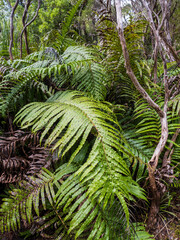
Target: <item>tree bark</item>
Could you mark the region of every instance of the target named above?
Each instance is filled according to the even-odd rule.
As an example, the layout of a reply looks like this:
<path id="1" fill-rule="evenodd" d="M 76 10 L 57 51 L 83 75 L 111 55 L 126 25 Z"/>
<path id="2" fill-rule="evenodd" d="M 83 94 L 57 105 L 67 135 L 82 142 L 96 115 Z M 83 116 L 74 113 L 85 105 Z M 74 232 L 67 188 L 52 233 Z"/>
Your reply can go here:
<path id="1" fill-rule="evenodd" d="M 168 96 L 167 69 L 161 49 L 159 45 L 159 31 L 163 24 L 165 17 L 164 13 L 161 23 L 156 30 L 149 7 L 147 3 L 143 0 L 141 1 L 146 5 L 148 13 L 148 19 L 153 29 L 152 29 L 155 36 L 156 45 L 162 56 L 164 64 L 164 76 L 165 96 L 164 109 L 162 110 L 152 99 L 138 81 L 131 67 L 130 63 L 129 54 L 127 48 L 126 41 L 124 36 L 122 18 L 122 10 L 121 0 L 116 0 L 117 25 L 117 27 L 124 57 L 126 70 L 128 75 L 136 88 L 142 96 L 149 104 L 158 114 L 160 118 L 161 124 L 161 136 L 158 144 L 155 150 L 151 159 L 148 164 L 149 177 L 151 193 L 152 193 L 152 198 L 149 215 L 147 225 L 151 229 L 155 226 L 157 219 L 157 215 L 159 211 L 160 202 L 161 194 L 157 186 L 155 177 L 155 173 L 158 163 L 159 157 L 163 150 L 167 140 L 168 136 L 167 110 Z M 157 58 L 157 52 L 156 55 Z"/>
<path id="2" fill-rule="evenodd" d="M 16 9 L 19 3 L 19 0 L 16 0 L 16 2 L 14 6 L 13 5 L 10 17 L 10 40 L 9 51 L 10 59 L 13 60 L 13 56 L 12 52 L 13 42 L 14 27 L 13 23 L 14 15 Z"/>
<path id="3" fill-rule="evenodd" d="M 38 6 L 36 10 L 36 12 L 33 18 L 31 18 L 33 19 L 24 25 L 26 26 L 24 26 L 20 36 L 20 55 L 22 59 L 22 37 L 25 30 L 26 32 L 27 27 L 35 20 L 38 15 L 39 9 L 40 9 L 41 1 L 42 0 L 38 0 Z"/>
<path id="4" fill-rule="evenodd" d="M 28 11 L 28 9 L 30 5 L 31 0 L 27 0 L 23 14 L 22 19 L 23 28 L 24 28 L 26 24 L 25 23 L 26 18 Z M 24 35 L 26 50 L 27 54 L 28 54 L 30 53 L 28 43 L 27 32 L 26 28 L 24 31 Z M 22 59 L 22 36 L 20 39 L 20 56 Z"/>

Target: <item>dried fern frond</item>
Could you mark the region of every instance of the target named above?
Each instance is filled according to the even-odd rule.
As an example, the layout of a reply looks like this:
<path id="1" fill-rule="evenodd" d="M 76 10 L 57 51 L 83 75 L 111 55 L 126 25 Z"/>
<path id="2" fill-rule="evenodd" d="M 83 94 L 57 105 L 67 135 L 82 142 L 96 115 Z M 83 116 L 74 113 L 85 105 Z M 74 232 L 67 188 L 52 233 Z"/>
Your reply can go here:
<path id="1" fill-rule="evenodd" d="M 20 130 L 16 130 L 13 134 L 7 133 L 5 137 L 0 137 L 0 183 L 10 183 L 17 182 L 23 179 L 26 179 L 28 175 L 33 175 L 41 170 L 42 167 L 48 165 L 49 150 L 39 146 L 39 135 L 34 135 L 28 132 L 27 133 Z"/>

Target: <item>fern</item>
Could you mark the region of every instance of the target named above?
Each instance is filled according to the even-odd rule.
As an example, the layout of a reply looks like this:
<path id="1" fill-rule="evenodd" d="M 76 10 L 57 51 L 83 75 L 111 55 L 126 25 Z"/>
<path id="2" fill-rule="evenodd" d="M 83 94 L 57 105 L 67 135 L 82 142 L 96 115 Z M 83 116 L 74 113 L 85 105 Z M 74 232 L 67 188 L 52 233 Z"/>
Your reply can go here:
<path id="1" fill-rule="evenodd" d="M 126 70 L 124 66 L 124 60 L 121 45 L 119 39 L 118 32 L 116 28 L 116 24 L 106 12 L 100 19 L 98 29 L 101 42 L 100 47 L 104 54 L 104 64 L 106 65 L 107 69 L 111 74 L 112 83 L 115 87 L 110 90 L 114 90 L 112 95 L 116 97 L 116 104 L 118 99 L 118 101 L 122 102 L 126 99 L 135 101 L 134 100 L 133 96 L 137 94 L 135 89 L 131 81 L 126 73 Z M 142 85 L 146 87 L 146 82 L 148 82 L 149 73 L 149 69 L 146 67 L 148 63 L 144 61 L 141 62 L 142 48 L 141 50 L 142 40 L 142 36 L 143 30 L 147 23 L 143 21 L 137 21 L 135 22 L 131 22 L 124 30 L 126 40 L 130 56 L 131 65 L 139 81 Z"/>
<path id="2" fill-rule="evenodd" d="M 136 133 L 137 132 L 139 134 L 139 138 L 142 139 L 150 144 L 152 144 L 157 143 L 160 137 L 161 131 L 160 119 L 159 118 L 155 111 L 151 109 L 145 101 L 141 99 L 141 100 L 138 101 L 136 105 L 136 116 L 138 119 L 142 119 L 138 124 Z M 172 113 L 169 109 L 168 114 L 168 122 L 169 134 L 173 134 L 174 133 L 176 129 L 180 127 L 178 120 L 178 116 L 177 115 L 172 117 Z M 163 102 L 159 102 L 159 106 L 163 106 Z"/>
<path id="3" fill-rule="evenodd" d="M 0 105 L 0 111 L 4 117 L 7 111 L 12 112 L 19 108 L 19 106 L 22 106 L 26 95 L 26 100 L 25 104 L 27 103 L 28 97 L 28 96 L 34 100 L 37 99 L 38 101 L 38 92 L 42 92 L 43 94 L 44 95 L 40 97 L 40 100 L 45 99 L 46 99 L 52 95 L 52 90 L 46 85 L 42 82 L 40 82 L 38 78 L 34 75 L 30 73 L 28 77 L 21 77 L 4 80 L 0 85 L 1 96 L 2 102 Z M 35 89 L 36 93 L 34 96 L 33 94 Z"/>
<path id="4" fill-rule="evenodd" d="M 139 240 L 150 240 L 154 239 L 152 235 L 150 235 L 147 231 L 146 233 L 145 228 L 142 223 L 138 223 L 134 224 L 136 235 L 134 239 L 134 237 L 130 239 Z"/>
<path id="5" fill-rule="evenodd" d="M 172 118 L 174 116 L 178 116 L 180 113 L 180 94 L 176 95 L 172 100 L 170 100 L 168 105 L 172 108 Z"/>
<path id="6" fill-rule="evenodd" d="M 70 11 L 67 18 L 64 21 L 64 23 L 61 30 L 62 40 L 62 45 L 63 43 L 63 42 L 67 34 L 72 23 L 72 21 L 74 17 L 77 12 L 78 9 L 81 4 L 82 4 L 83 0 L 78 0 L 77 2 Z"/>
<path id="7" fill-rule="evenodd" d="M 15 106 L 15 101 L 19 101 L 19 98 L 26 94 L 25 90 L 29 87 L 30 83 L 33 82 L 34 84 L 30 85 L 35 89 L 39 88 L 48 97 L 52 95 L 51 86 L 56 89 L 65 85 L 70 85 L 71 89 L 75 89 L 87 92 L 91 95 L 96 99 L 100 100 L 104 100 L 106 96 L 106 85 L 108 85 L 108 77 L 106 72 L 103 66 L 98 63 L 100 59 L 97 52 L 95 50 L 82 47 L 69 47 L 61 56 L 53 49 L 48 49 L 35 54 L 35 53 L 23 60 L 15 60 L 13 64 L 14 70 L 4 76 L 2 81 L 0 84 L 0 96 L 2 100 L 1 105 L 1 110 L 4 115 L 6 113 L 7 109 Z M 43 81 L 48 78 L 49 80 L 49 84 L 45 84 Z"/>
<path id="8" fill-rule="evenodd" d="M 46 46 L 52 46 L 52 47 L 57 49 L 59 51 L 57 52 L 63 53 L 66 49 L 67 47 L 77 45 L 76 41 L 72 39 L 72 37 L 70 38 L 67 36 L 70 32 L 70 28 L 72 24 L 73 20 L 73 19 L 77 13 L 78 10 L 80 6 L 83 2 L 83 0 L 78 0 L 76 3 L 68 13 L 67 16 L 62 24 L 61 29 L 62 30 L 58 30 L 54 29 L 49 32 L 44 36 L 42 40 L 44 48 Z"/>
<path id="9" fill-rule="evenodd" d="M 114 198 L 118 199 L 126 215 L 127 223 L 129 222 L 129 213 L 125 198 L 133 201 L 133 196 L 144 198 L 143 194 L 136 183 L 132 180 L 127 166 L 120 154 L 120 139 L 121 135 L 119 129 L 118 123 L 114 114 L 105 103 L 101 103 L 83 96 L 83 94 L 79 92 L 69 92 L 57 93 L 45 103 L 32 103 L 24 107 L 18 114 L 16 118 L 17 122 L 21 121 L 21 127 L 26 128 L 31 126 L 34 133 L 42 129 L 41 141 L 46 137 L 45 145 L 54 144 L 53 150 L 58 149 L 58 153 L 61 158 L 70 150 L 73 148 L 74 152 L 69 160 L 70 164 L 83 147 L 89 137 L 93 132 L 94 138 L 94 143 L 85 162 L 77 171 L 74 176 L 80 176 L 80 181 L 84 184 L 88 184 L 88 189 L 87 194 L 94 202 L 95 200 L 105 208 Z M 79 144 L 76 146 L 77 141 Z"/>
<path id="10" fill-rule="evenodd" d="M 111 198 L 110 206 L 106 207 L 95 198 L 90 197 L 87 192 L 89 184 L 84 184 L 76 174 L 77 166 L 70 164 L 63 164 L 54 174 L 45 169 L 38 176 L 38 178 L 31 178 L 28 182 L 24 181 L 20 183 L 20 188 L 18 188 L 11 190 L 9 198 L 4 198 L 0 211 L 0 226 L 1 232 L 20 229 L 22 223 L 26 224 L 34 221 L 33 216 L 37 216 L 39 220 L 44 222 L 38 230 L 39 232 L 44 233 L 53 228 L 54 232 L 52 237 L 59 239 L 63 237 L 63 239 L 71 239 L 69 238 L 78 239 L 80 237 L 84 239 L 99 239 L 103 236 L 106 239 L 124 239 L 127 233 L 125 232 L 126 226 L 127 226 L 122 217 L 118 218 L 114 218 L 114 211 L 110 214 L 112 208 L 114 208 L 114 200 L 117 207 L 118 201 L 113 198 Z M 41 218 L 42 211 L 40 210 L 42 205 L 44 214 Z M 121 209 L 119 206 L 119 211 L 123 214 Z M 121 232 L 118 231 L 121 225 Z"/>
<path id="11" fill-rule="evenodd" d="M 36 179 L 32 179 L 28 182 L 24 181 L 20 182 L 20 187 L 11 191 L 10 190 L 11 197 L 9 200 L 6 198 L 3 199 L 3 203 L 0 210 L 0 222 L 1 222 L 0 226 L 1 232 L 10 231 L 11 229 L 15 231 L 20 228 L 22 220 L 25 224 L 31 222 L 33 218 L 32 217 L 32 213 L 33 207 L 38 217 L 39 215 L 39 194 L 41 194 L 42 205 L 46 208 L 45 202 L 45 198 L 43 198 L 46 188 L 47 197 L 51 202 L 52 198 L 48 191 L 50 186 L 53 181 L 53 180 L 52 176 L 47 176 L 46 172 L 42 172 L 37 180 Z"/>

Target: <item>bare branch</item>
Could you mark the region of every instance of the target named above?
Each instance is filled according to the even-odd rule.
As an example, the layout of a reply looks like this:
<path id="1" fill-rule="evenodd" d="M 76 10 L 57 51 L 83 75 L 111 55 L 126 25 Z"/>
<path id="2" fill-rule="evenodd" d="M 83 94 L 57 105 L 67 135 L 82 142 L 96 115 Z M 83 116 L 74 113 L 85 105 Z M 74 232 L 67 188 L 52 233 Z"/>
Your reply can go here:
<path id="1" fill-rule="evenodd" d="M 122 15 L 121 8 L 121 2 L 120 0 L 116 0 L 116 4 L 117 20 L 117 28 L 119 33 L 119 37 L 120 39 L 124 57 L 125 61 L 126 69 L 128 75 L 136 88 L 140 93 L 144 99 L 148 102 L 151 107 L 153 107 L 160 117 L 164 117 L 164 113 L 161 109 L 151 98 L 145 90 L 140 84 L 135 75 L 131 67 L 128 50 L 127 49 L 126 42 L 123 31 Z"/>
<path id="2" fill-rule="evenodd" d="M 178 52 L 175 51 L 172 46 L 168 43 L 167 39 L 162 35 L 164 34 L 161 34 L 161 37 L 163 41 L 167 47 L 174 58 L 175 60 L 178 64 L 180 67 L 180 58 L 178 56 Z"/>
<path id="3" fill-rule="evenodd" d="M 150 213 L 149 212 L 148 225 L 151 229 L 156 223 L 157 219 L 156 217 L 159 211 L 160 202 L 161 196 L 161 191 L 158 189 L 155 176 L 155 172 L 157 167 L 160 155 L 164 148 L 167 141 L 168 135 L 167 109 L 168 100 L 169 96 L 168 85 L 167 68 L 165 59 L 163 53 L 161 49 L 160 42 L 159 31 L 163 25 L 165 18 L 164 14 L 160 24 L 156 27 L 153 19 L 151 10 L 147 1 L 143 0 L 140 0 L 146 10 L 146 17 L 149 22 L 155 38 L 155 44 L 156 46 L 154 60 L 157 61 L 157 55 L 159 50 L 164 66 L 164 84 L 165 90 L 164 109 L 162 110 L 152 99 L 145 90 L 140 84 L 135 75 L 131 67 L 128 50 L 127 48 L 126 41 L 124 36 L 122 18 L 122 9 L 121 0 L 116 0 L 117 25 L 117 27 L 124 57 L 126 70 L 128 75 L 136 88 L 142 96 L 149 104 L 158 114 L 160 118 L 161 126 L 161 136 L 158 145 L 157 145 L 152 157 L 148 163 L 148 167 L 150 186 L 153 198 L 151 202 Z M 166 9 L 166 5 L 164 5 L 165 11 Z"/>

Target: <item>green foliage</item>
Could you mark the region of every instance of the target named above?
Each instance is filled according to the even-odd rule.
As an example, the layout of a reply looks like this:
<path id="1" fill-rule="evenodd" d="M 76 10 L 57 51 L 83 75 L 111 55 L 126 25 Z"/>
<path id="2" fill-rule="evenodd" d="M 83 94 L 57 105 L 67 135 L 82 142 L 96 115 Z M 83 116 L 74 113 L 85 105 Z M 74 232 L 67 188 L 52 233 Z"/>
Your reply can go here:
<path id="1" fill-rule="evenodd" d="M 150 240 L 154 239 L 152 235 L 150 235 L 147 231 L 146 233 L 145 228 L 142 223 L 135 223 L 134 225 L 136 234 L 135 238 L 133 237 L 130 239 L 141 240 Z"/>
<path id="2" fill-rule="evenodd" d="M 172 118 L 174 116 L 178 116 L 179 113 L 180 115 L 180 94 L 179 94 L 177 95 L 173 98 L 173 99 L 169 101 L 169 107 L 173 108 L 172 109 Z"/>
<path id="3" fill-rule="evenodd" d="M 100 20 L 98 29 L 101 42 L 100 45 L 102 50 L 105 55 L 104 62 L 111 75 L 111 79 L 113 80 L 112 85 L 112 89 L 109 89 L 114 93 L 111 95 L 116 96 L 115 100 L 117 104 L 117 100 L 121 102 L 127 100 L 125 101 L 135 100 L 134 97 L 137 93 L 135 88 L 128 76 L 124 64 L 124 59 L 117 29 L 116 28 L 116 23 L 110 18 L 109 14 L 104 14 Z M 146 86 L 149 80 L 148 80 L 150 73 L 148 68 L 149 63 L 145 60 L 142 61 L 143 52 L 142 49 L 142 40 L 143 30 L 146 25 L 145 21 L 140 20 L 135 22 L 130 22 L 130 24 L 124 28 L 124 32 L 130 57 L 131 66 L 140 83 L 144 86 Z"/>
<path id="4" fill-rule="evenodd" d="M 5 74 L 0 85 L 1 99 L 2 99 L 1 106 L 1 110 L 4 115 L 8 109 L 10 110 L 16 106 L 15 102 L 19 102 L 23 103 L 22 98 L 26 98 L 25 105 L 27 102 L 27 93 L 29 93 L 31 101 L 39 100 L 43 100 L 41 96 L 38 97 L 38 94 L 34 95 L 32 89 L 30 92 L 28 88 L 36 89 L 36 92 L 42 92 L 46 98 L 52 95 L 52 87 L 54 83 L 57 88 L 69 85 L 69 88 L 84 91 L 92 95 L 96 99 L 101 100 L 105 99 L 106 93 L 106 89 L 105 87 L 108 83 L 108 76 L 106 76 L 106 72 L 103 66 L 98 63 L 100 59 L 95 50 L 83 47 L 69 47 L 62 55 L 58 55 L 55 49 L 49 48 L 42 52 L 30 54 L 25 60 L 15 60 L 12 65 L 13 68 L 9 74 Z M 49 87 L 45 82 L 48 77 L 49 81 Z"/>
<path id="5" fill-rule="evenodd" d="M 61 30 L 57 29 L 53 29 L 46 34 L 45 35 L 42 40 L 44 46 L 46 46 L 50 47 L 51 45 L 56 48 L 57 48 L 59 53 L 63 53 L 66 49 L 67 47 L 72 46 L 77 44 L 77 42 L 73 40 L 72 36 L 71 37 L 70 39 L 67 35 L 69 33 L 70 33 L 70 28 L 72 24 L 73 19 L 77 13 L 78 10 L 83 1 L 84 0 L 78 0 L 76 4 L 70 10 L 61 24 Z M 77 32 L 75 35 L 78 35 Z M 74 35 L 75 34 L 70 34 L 72 35 Z"/>
<path id="6" fill-rule="evenodd" d="M 146 232 L 143 223 L 132 223 L 133 207 L 137 199 L 146 201 L 144 190 L 139 187 L 138 183 L 142 184 L 148 175 L 147 164 L 150 160 L 160 138 L 161 132 L 161 123 L 158 115 L 138 94 L 126 72 L 122 50 L 113 16 L 113 5 L 111 14 L 104 10 L 100 11 L 99 22 L 99 46 L 88 47 L 82 44 L 83 36 L 87 40 L 86 45 L 97 35 L 94 31 L 96 20 L 93 10 L 100 7 L 97 2 L 79 0 L 75 2 L 54 0 L 50 1 L 43 0 L 39 14 L 39 18 L 28 28 L 28 32 L 31 54 L 22 59 L 11 61 L 0 59 L 0 120 L 2 124 L 0 128 L 1 133 L 11 130 L 6 137 L 1 137 L 1 152 L 6 153 L 4 158 L 0 157 L 0 165 L 11 171 L 6 172 L 7 182 L 17 182 L 17 185 L 11 186 L 7 195 L 2 200 L 0 211 L 0 232 L 21 231 L 28 237 L 33 232 L 45 239 L 108 239 L 112 240 L 131 239 L 154 239 L 151 235 Z M 154 62 L 146 56 L 149 46 L 143 46 L 147 31 L 147 23 L 137 17 L 135 21 L 128 15 L 128 22 L 124 29 L 132 68 L 141 85 L 163 110 L 164 96 L 162 63 L 158 60 L 158 79 L 157 84 L 151 83 Z M 179 118 L 180 105 L 179 91 L 179 67 L 172 62 L 167 64 L 168 68 L 168 77 L 171 81 L 170 88 L 174 85 L 168 105 L 168 116 L 169 136 L 164 152 L 168 149 L 175 131 L 180 127 Z M 0 54 L 7 57 L 9 41 L 8 18 L 4 18 L 3 13 L 10 14 L 9 7 L 1 0 L 0 10 L 0 29 Z M 18 55 L 19 33 L 22 29 L 21 19 L 24 8 L 22 1 L 17 8 L 14 22 L 15 29 L 14 34 L 15 38 L 13 52 L 16 58 Z M 179 175 L 180 139 L 178 135 L 171 152 L 171 157 L 175 178 Z M 17 140 L 19 131 L 16 126 L 21 123 L 22 128 L 31 129 L 41 147 L 28 149 L 32 142 L 31 133 L 26 143 L 27 133 Z M 28 174 L 20 179 L 15 169 L 24 168 L 24 159 L 17 158 L 21 155 L 33 159 L 30 175 L 30 164 L 26 166 Z M 46 165 L 48 169 L 41 169 L 41 165 L 36 164 L 37 171 L 33 170 L 34 156 L 40 161 L 42 155 L 37 148 L 49 156 Z M 30 20 L 37 8 L 37 2 L 33 2 L 28 12 Z M 129 13 L 130 5 L 126 5 L 123 12 L 126 17 Z M 164 151 L 159 158 L 159 165 L 163 158 Z M 11 181 L 15 172 L 17 181 Z M 167 201 L 161 207 L 164 211 Z M 43 166 L 47 160 L 43 157 Z M 96 49 L 101 49 L 101 55 Z M 88 18 L 93 20 L 91 25 Z M 16 118 L 13 124 L 14 117 L 17 112 Z M 50 159 L 49 148 L 52 154 Z M 177 180 L 172 187 L 176 186 Z"/>
<path id="7" fill-rule="evenodd" d="M 100 103 L 92 99 L 84 97 L 82 93 L 74 92 L 66 92 L 62 93 L 58 93 L 44 103 L 32 103 L 24 107 L 18 114 L 15 121 L 22 121 L 22 127 L 25 128 L 32 126 L 33 133 L 43 129 L 41 140 L 46 136 L 45 146 L 54 143 L 53 151 L 58 148 L 58 153 L 62 158 L 75 144 L 79 139 L 79 144 L 74 151 L 69 161 L 72 162 L 75 157 L 82 148 L 91 132 L 93 131 L 95 136 L 94 143 L 85 163 L 77 172 L 82 175 L 81 179 L 86 182 L 88 180 L 92 179 L 89 191 L 89 195 L 93 195 L 105 185 L 107 189 L 103 193 L 99 193 L 103 201 L 107 191 L 113 191 L 121 201 L 128 218 L 127 207 L 123 199 L 124 199 L 123 195 L 132 200 L 131 194 L 143 197 L 137 187 L 137 192 L 135 191 L 136 187 L 134 184 L 134 192 L 131 192 L 132 188 L 131 186 L 132 180 L 128 177 L 124 179 L 124 176 L 129 176 L 129 171 L 119 152 L 120 142 L 119 140 L 121 135 L 119 131 L 119 127 L 114 114 L 108 107 L 108 105 Z M 123 179 L 127 181 L 125 186 L 123 183 Z M 55 128 L 51 129 L 54 124 L 56 124 Z M 118 180 L 122 178 L 122 183 Z"/>
<path id="8" fill-rule="evenodd" d="M 9 56 L 8 48 L 9 44 L 9 31 L 8 29 L 9 21 L 4 18 L 1 23 L 0 28 L 1 29 L 0 34 L 0 56 L 4 56 L 5 57 Z"/>
<path id="9" fill-rule="evenodd" d="M 45 103 L 32 103 L 24 107 L 17 115 L 16 121 L 22 121 L 22 127 L 25 128 L 32 126 L 33 133 L 43 129 L 41 139 L 46 138 L 45 146 L 46 145 L 54 144 L 53 150 L 58 149 L 58 153 L 61 158 L 65 156 L 67 152 L 73 148 L 73 152 L 69 161 L 71 163 L 82 149 L 88 139 L 94 137 L 93 144 L 86 157 L 84 164 L 76 171 L 75 176 L 80 176 L 80 181 L 88 187 L 87 192 L 88 197 L 102 205 L 104 210 L 108 205 L 114 201 L 113 199 L 118 199 L 120 205 L 121 205 L 126 216 L 127 226 L 129 222 L 129 213 L 125 198 L 133 201 L 133 196 L 144 199 L 144 196 L 137 184 L 131 179 L 129 171 L 119 152 L 120 146 L 120 136 L 119 127 L 115 116 L 107 105 L 88 98 L 79 92 L 65 92 L 63 93 L 57 93 Z M 101 232 L 105 227 L 103 223 Z M 76 146 L 77 141 L 79 144 Z"/>
<path id="10" fill-rule="evenodd" d="M 80 237 L 84 239 L 99 239 L 101 235 L 106 239 L 125 239 L 130 232 L 125 233 L 127 224 L 123 217 L 122 210 L 117 199 L 112 198 L 107 206 L 105 206 L 97 199 L 97 195 L 93 198 L 89 196 L 87 192 L 89 186 L 81 181 L 79 176 L 75 173 L 78 168 L 77 166 L 70 164 L 64 164 L 53 173 L 45 169 L 35 178 L 30 178 L 28 182 L 24 181 L 20 184 L 19 188 L 13 188 L 9 193 L 9 197 L 4 198 L 0 213 L 1 232 L 3 232 L 11 229 L 16 230 L 20 228 L 23 221 L 24 225 L 33 221 L 33 216 L 36 216 L 36 222 L 41 221 L 41 226 L 39 226 L 38 231 L 45 234 L 49 233 L 53 231 L 52 237 L 59 239 L 63 237 L 63 239 L 68 239 L 72 237 L 77 240 Z M 147 233 L 142 225 L 135 226 L 136 231 L 135 235 L 131 229 L 133 235 L 130 239 L 151 239 L 149 234 Z M 114 211 L 115 207 L 119 212 L 118 216 Z"/>
<path id="11" fill-rule="evenodd" d="M 153 147 L 154 150 L 160 138 L 161 134 L 161 128 L 160 119 L 155 110 L 150 107 L 149 106 L 143 99 L 141 99 L 136 103 L 136 107 L 135 109 L 136 113 L 135 115 L 137 119 L 139 119 L 136 129 L 137 136 L 139 140 L 143 141 L 147 148 L 149 148 Z M 168 113 L 167 114 L 169 134 L 169 139 L 167 140 L 167 144 L 172 141 L 170 140 L 171 136 L 175 133 L 176 129 L 180 127 L 179 118 L 177 113 L 176 112 L 175 114 L 173 109 L 169 109 Z M 159 97 L 159 106 L 163 107 L 163 100 L 162 102 L 160 95 Z"/>
<path id="12" fill-rule="evenodd" d="M 40 33 L 41 31 L 43 35 L 48 32 L 52 29 L 57 29 L 61 26 L 59 26 L 63 21 L 67 13 L 70 9 L 72 6 L 71 2 L 69 1 L 65 1 L 59 0 L 48 2 L 50 1 L 45 0 L 43 3 L 43 5 L 39 12 L 39 18 L 40 18 L 38 26 Z"/>

